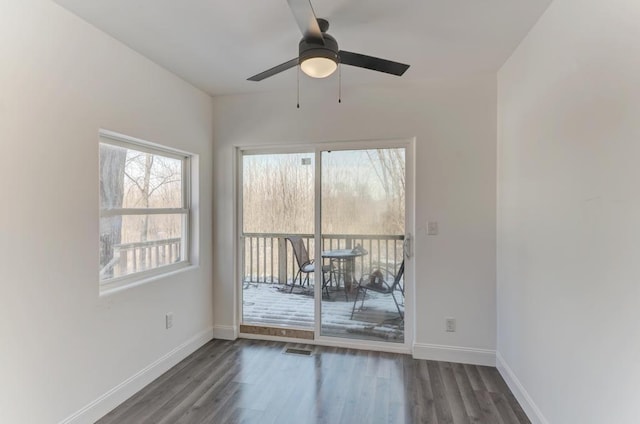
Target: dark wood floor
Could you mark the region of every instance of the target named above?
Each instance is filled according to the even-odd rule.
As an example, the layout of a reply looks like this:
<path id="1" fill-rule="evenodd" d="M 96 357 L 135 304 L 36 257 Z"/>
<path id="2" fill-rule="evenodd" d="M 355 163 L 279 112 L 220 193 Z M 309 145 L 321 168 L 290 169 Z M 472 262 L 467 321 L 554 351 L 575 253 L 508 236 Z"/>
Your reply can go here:
<path id="1" fill-rule="evenodd" d="M 208 343 L 99 421 L 98 424 L 151 423 L 158 424 L 199 423 L 255 423 L 259 424 L 366 423 L 456 423 L 521 424 L 530 422 L 495 368 L 418 360 L 405 355 L 240 339 L 234 342 L 217 340 Z M 283 353 L 284 348 L 312 349 L 313 355 L 309 357 Z"/>

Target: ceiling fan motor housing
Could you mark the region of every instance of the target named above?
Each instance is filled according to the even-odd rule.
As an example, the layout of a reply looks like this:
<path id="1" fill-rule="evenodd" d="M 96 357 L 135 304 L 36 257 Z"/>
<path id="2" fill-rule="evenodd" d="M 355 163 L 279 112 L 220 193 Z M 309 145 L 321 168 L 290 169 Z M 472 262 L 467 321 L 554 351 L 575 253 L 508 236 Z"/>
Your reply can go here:
<path id="1" fill-rule="evenodd" d="M 323 33 L 324 45 L 303 39 L 299 42 L 299 64 L 310 58 L 321 57 L 330 59 L 337 63 L 339 62 L 338 50 L 339 50 L 337 41 L 330 34 Z"/>

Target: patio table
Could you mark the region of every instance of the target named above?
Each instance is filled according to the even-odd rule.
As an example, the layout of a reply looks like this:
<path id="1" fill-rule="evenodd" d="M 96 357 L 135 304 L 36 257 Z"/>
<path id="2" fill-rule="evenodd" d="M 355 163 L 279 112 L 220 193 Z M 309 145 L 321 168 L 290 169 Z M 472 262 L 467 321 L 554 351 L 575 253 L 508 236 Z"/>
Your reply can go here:
<path id="1" fill-rule="evenodd" d="M 348 302 L 348 293 L 351 289 L 352 285 L 358 283 L 355 279 L 355 258 L 369 254 L 366 250 L 358 247 L 354 249 L 339 249 L 322 251 L 322 258 L 325 259 L 334 260 L 338 262 L 339 271 L 344 277 L 345 294 Z M 339 281 L 336 281 L 336 288 L 339 288 Z"/>

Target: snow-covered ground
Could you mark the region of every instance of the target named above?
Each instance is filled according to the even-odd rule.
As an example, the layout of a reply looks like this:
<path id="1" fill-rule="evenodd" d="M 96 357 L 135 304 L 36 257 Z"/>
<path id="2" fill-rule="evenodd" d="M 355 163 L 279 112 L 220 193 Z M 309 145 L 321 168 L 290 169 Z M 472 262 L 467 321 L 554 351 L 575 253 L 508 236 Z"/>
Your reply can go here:
<path id="1" fill-rule="evenodd" d="M 344 291 L 330 291 L 330 299 L 323 295 L 322 308 L 322 335 L 397 342 L 404 342 L 404 326 L 391 296 L 369 292 L 364 303 L 364 309 L 360 310 L 362 294 L 359 299 L 352 320 L 351 315 L 355 294 L 350 294 L 347 303 Z M 243 322 L 249 324 L 288 326 L 313 329 L 314 324 L 314 309 L 313 286 L 309 288 L 296 286 L 293 293 L 289 294 L 290 286 L 261 283 L 246 285 L 243 291 Z M 403 303 L 401 292 L 396 291 L 396 298 Z"/>

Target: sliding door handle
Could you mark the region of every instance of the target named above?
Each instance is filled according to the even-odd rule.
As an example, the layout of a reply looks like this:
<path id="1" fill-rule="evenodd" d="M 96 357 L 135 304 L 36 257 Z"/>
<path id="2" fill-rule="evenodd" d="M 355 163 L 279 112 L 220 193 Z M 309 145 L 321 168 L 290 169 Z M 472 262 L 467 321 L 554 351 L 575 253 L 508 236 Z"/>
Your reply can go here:
<path id="1" fill-rule="evenodd" d="M 412 237 L 410 233 L 407 233 L 404 238 L 403 247 L 403 253 L 405 258 L 408 259 L 412 257 L 413 256 L 412 247 Z"/>

